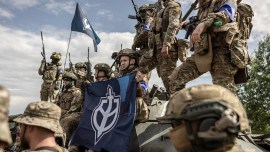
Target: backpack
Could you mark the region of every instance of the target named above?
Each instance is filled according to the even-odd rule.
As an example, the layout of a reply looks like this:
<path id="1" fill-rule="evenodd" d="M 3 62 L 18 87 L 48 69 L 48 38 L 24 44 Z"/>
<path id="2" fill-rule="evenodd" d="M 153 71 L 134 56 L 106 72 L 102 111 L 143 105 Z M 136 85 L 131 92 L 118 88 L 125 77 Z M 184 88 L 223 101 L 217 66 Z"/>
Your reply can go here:
<path id="1" fill-rule="evenodd" d="M 237 17 L 236 22 L 237 20 L 240 36 L 241 34 L 240 38 L 244 40 L 248 40 L 250 36 L 250 34 L 252 30 L 253 25 L 252 22 L 252 18 L 254 15 L 254 13 L 251 6 L 247 4 L 243 3 L 239 3 L 237 9 Z"/>
<path id="2" fill-rule="evenodd" d="M 239 35 L 233 40 L 230 48 L 231 56 L 231 62 L 239 68 L 241 69 L 246 68 L 247 65 L 249 64 L 250 60 L 248 53 L 247 39 L 248 40 L 249 39 L 252 29 L 253 25 L 252 22 L 252 18 L 254 15 L 252 8 L 250 5 L 243 3 L 239 3 L 237 9 L 237 14 L 236 23 L 237 21 Z"/>

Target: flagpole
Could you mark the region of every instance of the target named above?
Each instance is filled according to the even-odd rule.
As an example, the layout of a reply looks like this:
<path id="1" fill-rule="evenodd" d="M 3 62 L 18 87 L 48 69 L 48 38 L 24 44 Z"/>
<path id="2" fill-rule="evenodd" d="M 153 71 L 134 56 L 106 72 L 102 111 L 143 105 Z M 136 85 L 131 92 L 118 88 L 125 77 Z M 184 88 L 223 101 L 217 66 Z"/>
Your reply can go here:
<path id="1" fill-rule="evenodd" d="M 65 60 L 64 65 L 64 70 L 65 68 L 66 62 L 68 53 L 69 51 L 69 47 L 71 39 L 72 32 L 71 30 L 68 42 L 68 47 L 67 48 Z"/>

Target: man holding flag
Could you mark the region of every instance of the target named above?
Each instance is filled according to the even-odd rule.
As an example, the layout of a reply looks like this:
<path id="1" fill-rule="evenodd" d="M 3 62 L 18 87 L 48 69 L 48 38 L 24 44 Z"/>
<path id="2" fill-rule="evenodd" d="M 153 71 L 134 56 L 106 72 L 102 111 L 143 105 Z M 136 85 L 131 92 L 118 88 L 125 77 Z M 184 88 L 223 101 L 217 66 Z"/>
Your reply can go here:
<path id="1" fill-rule="evenodd" d="M 71 145 L 75 145 L 85 147 L 94 151 L 126 152 L 128 149 L 130 134 L 134 124 L 136 111 L 136 86 L 135 73 L 131 73 L 122 77 L 96 83 L 88 84 L 86 87 L 84 108 L 84 112 L 79 125 L 73 136 L 71 141 Z"/>

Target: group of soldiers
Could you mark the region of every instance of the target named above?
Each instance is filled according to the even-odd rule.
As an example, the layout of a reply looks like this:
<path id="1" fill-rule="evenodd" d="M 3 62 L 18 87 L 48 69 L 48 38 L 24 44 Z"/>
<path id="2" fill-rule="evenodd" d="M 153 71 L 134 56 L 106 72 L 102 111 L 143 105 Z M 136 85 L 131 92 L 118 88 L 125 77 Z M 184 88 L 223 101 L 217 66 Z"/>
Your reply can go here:
<path id="1" fill-rule="evenodd" d="M 38 73 L 44 78 L 40 93 L 41 102 L 33 102 L 28 105 L 23 115 L 14 120 L 20 124 L 20 148 L 32 151 L 56 151 L 61 152 L 67 150 L 57 145 L 54 138 L 55 134 L 65 132 L 67 146 L 73 131 L 76 129 L 83 111 L 84 93 L 87 84 L 119 77 L 136 71 L 137 91 L 136 108 L 136 123 L 148 121 L 149 111 L 144 98 L 147 94 L 147 86 L 152 70 L 156 68 L 158 75 L 162 80 L 170 99 L 165 116 L 159 118 L 159 120 L 170 120 L 173 128 L 170 134 L 171 139 L 177 151 L 242 151 L 241 147 L 235 146 L 235 139 L 238 133 L 249 128 L 248 120 L 245 111 L 234 90 L 234 77 L 239 67 L 231 62 L 231 47 L 232 39 L 238 35 L 235 25 L 236 9 L 239 1 L 233 0 L 198 0 L 198 16 L 199 22 L 190 36 L 191 42 L 175 38 L 179 31 L 190 24 L 182 20 L 181 4 L 174 0 L 159 0 L 154 6 L 144 5 L 140 7 L 137 16 L 139 20 L 135 27 L 136 33 L 132 47 L 120 50 L 111 57 L 115 60 L 115 70 L 105 63 L 99 63 L 95 65 L 94 81 L 89 68 L 89 62 L 80 62 L 75 64 L 75 69 L 72 67 L 63 71 L 61 63 L 61 53 L 52 52 L 50 64 L 43 59 Z M 215 85 L 201 85 L 184 89 L 186 83 L 209 71 Z M 9 95 L 7 90 L 0 88 L 1 104 L 5 106 L 0 108 L 0 119 L 7 120 Z M 2 130 L 8 130 L 6 122 L 0 123 L 0 147 L 11 143 L 8 133 Z M 79 151 L 77 146 L 71 144 L 68 151 Z M 186 56 L 189 48 L 195 52 L 190 57 Z M 182 63 L 177 68 L 176 63 L 179 58 Z M 222 23 L 222 28 L 216 26 L 216 22 Z M 49 100 L 52 102 L 44 102 Z"/>

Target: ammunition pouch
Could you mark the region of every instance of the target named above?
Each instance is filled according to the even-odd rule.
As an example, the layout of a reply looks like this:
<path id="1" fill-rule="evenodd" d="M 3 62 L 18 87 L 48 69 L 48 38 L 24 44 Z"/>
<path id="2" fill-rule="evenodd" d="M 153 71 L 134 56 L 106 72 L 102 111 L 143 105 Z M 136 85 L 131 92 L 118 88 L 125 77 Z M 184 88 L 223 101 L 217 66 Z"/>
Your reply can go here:
<path id="1" fill-rule="evenodd" d="M 181 62 L 185 62 L 187 57 L 187 51 L 190 47 L 190 42 L 184 39 L 178 39 L 177 42 L 177 46 L 178 50 L 177 48 L 178 53 L 178 57 Z"/>
<path id="2" fill-rule="evenodd" d="M 160 32 L 162 28 L 162 18 L 157 18 L 155 22 L 155 24 L 156 30 L 155 28 L 156 32 Z"/>
<path id="3" fill-rule="evenodd" d="M 206 33 L 202 33 L 201 37 L 201 41 L 198 43 L 194 43 L 193 48 L 194 46 L 194 50 L 195 62 L 197 67 L 200 73 L 204 73 L 210 70 L 211 68 L 213 54 L 212 49 L 212 45 L 211 38 L 210 34 Z"/>
<path id="4" fill-rule="evenodd" d="M 231 60 L 232 64 L 233 64 L 239 68 L 242 69 L 246 67 L 249 62 L 249 56 L 245 40 L 237 39 L 237 38 L 233 40 L 231 45 L 230 48 Z"/>
<path id="5" fill-rule="evenodd" d="M 235 22 L 231 23 L 228 23 L 220 27 L 216 27 L 216 25 L 213 29 L 213 32 L 217 33 L 221 33 L 219 32 L 225 33 L 221 35 L 225 35 L 223 37 L 223 43 L 225 46 L 229 46 L 231 45 L 233 40 L 234 40 L 235 35 L 239 32 L 238 31 L 237 23 Z"/>
<path id="6" fill-rule="evenodd" d="M 161 33 L 157 34 L 156 33 L 155 38 L 156 46 L 157 50 L 161 50 L 163 46 L 163 41 L 162 40 Z"/>

